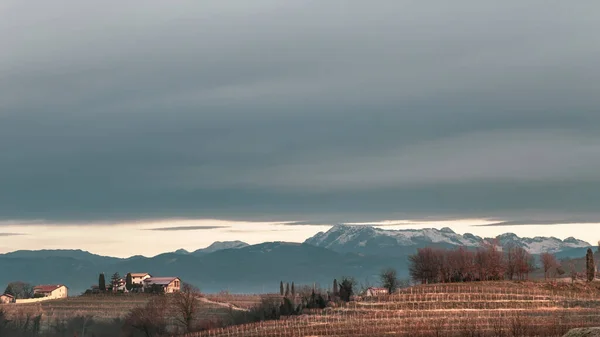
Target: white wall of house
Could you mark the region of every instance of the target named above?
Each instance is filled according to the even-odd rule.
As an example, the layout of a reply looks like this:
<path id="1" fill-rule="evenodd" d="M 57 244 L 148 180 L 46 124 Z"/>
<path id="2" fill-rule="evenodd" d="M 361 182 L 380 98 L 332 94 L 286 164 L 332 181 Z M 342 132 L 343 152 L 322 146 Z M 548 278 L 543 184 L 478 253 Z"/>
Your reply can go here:
<path id="1" fill-rule="evenodd" d="M 134 284 L 143 285 L 144 283 L 143 281 L 146 279 L 152 277 L 148 274 L 144 274 L 146 275 L 139 277 L 141 276 L 133 276 L 132 274 L 132 284 Z"/>
<path id="2" fill-rule="evenodd" d="M 13 298 L 8 296 L 2 295 L 0 295 L 0 304 L 8 304 L 12 302 L 13 300 Z"/>

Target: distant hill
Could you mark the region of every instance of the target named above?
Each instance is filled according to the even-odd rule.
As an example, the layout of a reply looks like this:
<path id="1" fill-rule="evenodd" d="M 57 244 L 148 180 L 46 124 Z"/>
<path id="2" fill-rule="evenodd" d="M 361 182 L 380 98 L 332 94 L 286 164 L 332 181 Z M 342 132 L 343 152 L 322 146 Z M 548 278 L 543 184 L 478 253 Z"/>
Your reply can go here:
<path id="1" fill-rule="evenodd" d="M 104 272 L 107 277 L 118 271 L 123 276 L 128 272 L 148 272 L 154 275 L 169 276 L 180 276 L 184 281 L 199 286 L 204 292 L 217 292 L 221 290 L 250 293 L 279 291 L 279 281 L 311 284 L 315 282 L 327 287 L 334 278 L 339 278 L 344 275 L 354 276 L 358 281 L 376 283 L 379 271 L 386 267 L 396 267 L 401 276 L 406 276 L 406 260 L 389 257 L 373 257 L 354 254 L 341 254 L 327 249 L 304 244 L 280 242 L 271 242 L 234 249 L 225 249 L 197 256 L 192 254 L 165 253 L 152 257 L 139 256 L 127 259 L 107 259 L 89 254 L 74 254 L 74 257 L 57 257 L 53 251 L 21 253 L 22 257 L 6 254 L 0 255 L 0 291 L 11 281 L 20 280 L 34 284 L 49 283 L 63 283 L 69 287 L 71 294 L 78 294 L 97 282 L 99 273 Z"/>
<path id="2" fill-rule="evenodd" d="M 62 249 L 60 250 L 20 250 L 4 254 L 0 254 L 0 257 L 21 258 L 69 258 L 87 261 L 97 265 L 103 265 L 115 263 L 125 260 L 121 258 L 97 255 L 83 250 L 74 250 Z"/>

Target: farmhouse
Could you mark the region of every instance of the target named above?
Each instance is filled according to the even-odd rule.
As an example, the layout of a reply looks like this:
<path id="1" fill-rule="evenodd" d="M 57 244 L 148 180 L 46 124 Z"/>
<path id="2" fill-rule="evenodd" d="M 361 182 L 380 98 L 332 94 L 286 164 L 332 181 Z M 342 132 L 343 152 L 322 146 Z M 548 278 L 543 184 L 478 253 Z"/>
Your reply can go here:
<path id="1" fill-rule="evenodd" d="M 167 293 L 172 293 L 180 291 L 181 284 L 181 280 L 177 277 L 152 277 L 144 279 L 144 289 L 148 290 L 152 290 L 154 288 L 159 288 L 162 292 Z"/>
<path id="2" fill-rule="evenodd" d="M 114 281 L 114 283 L 109 286 L 110 288 L 113 292 L 117 292 L 122 291 L 122 292 L 126 291 L 126 281 L 122 278 L 119 279 Z"/>
<path id="3" fill-rule="evenodd" d="M 12 295 L 8 294 L 3 294 L 1 295 L 0 296 L 0 304 L 6 304 L 13 303 L 15 299 L 14 298 Z"/>
<path id="4" fill-rule="evenodd" d="M 34 287 L 34 297 L 41 297 L 49 299 L 66 298 L 68 295 L 68 288 L 64 285 L 59 284 L 55 285 L 39 285 Z"/>
<path id="5" fill-rule="evenodd" d="M 132 279 L 132 284 L 135 285 L 143 286 L 144 284 L 144 280 L 152 277 L 152 275 L 148 273 L 131 273 Z"/>
<path id="6" fill-rule="evenodd" d="M 381 295 L 384 295 L 388 293 L 388 290 L 385 288 L 370 287 L 365 291 L 364 296 L 369 297 Z"/>

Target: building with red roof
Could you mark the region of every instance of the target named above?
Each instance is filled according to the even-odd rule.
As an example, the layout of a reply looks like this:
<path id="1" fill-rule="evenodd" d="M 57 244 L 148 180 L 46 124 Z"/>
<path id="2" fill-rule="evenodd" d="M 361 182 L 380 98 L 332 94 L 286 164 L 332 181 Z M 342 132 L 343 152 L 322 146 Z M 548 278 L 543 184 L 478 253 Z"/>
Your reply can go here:
<path id="1" fill-rule="evenodd" d="M 50 299 L 65 298 L 68 296 L 68 289 L 65 285 L 59 284 L 53 285 L 39 285 L 34 287 L 34 297 L 42 297 Z"/>

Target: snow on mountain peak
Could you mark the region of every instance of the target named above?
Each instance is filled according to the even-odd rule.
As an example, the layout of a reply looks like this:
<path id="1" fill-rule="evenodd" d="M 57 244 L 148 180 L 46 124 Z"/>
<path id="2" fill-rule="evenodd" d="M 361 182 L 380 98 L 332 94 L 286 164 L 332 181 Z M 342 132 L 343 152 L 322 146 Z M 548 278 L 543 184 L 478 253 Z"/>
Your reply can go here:
<path id="1" fill-rule="evenodd" d="M 333 226 L 328 232 L 321 232 L 306 240 L 305 243 L 341 252 L 378 253 L 382 250 L 390 251 L 394 249 L 410 248 L 414 249 L 434 245 L 447 247 L 456 246 L 477 247 L 485 240 L 481 237 L 468 233 L 461 235 L 446 227 L 439 230 L 434 228 L 391 230 L 362 225 L 347 225 L 340 224 Z M 524 248 L 534 255 L 546 252 L 554 253 L 567 249 L 592 246 L 589 243 L 572 238 L 562 240 L 552 237 L 519 238 L 515 233 L 506 233 L 493 238 L 484 239 L 488 241 L 497 240 L 501 246 L 513 244 Z"/>

